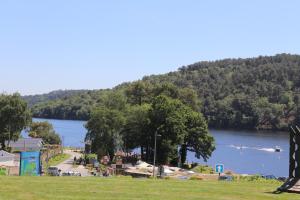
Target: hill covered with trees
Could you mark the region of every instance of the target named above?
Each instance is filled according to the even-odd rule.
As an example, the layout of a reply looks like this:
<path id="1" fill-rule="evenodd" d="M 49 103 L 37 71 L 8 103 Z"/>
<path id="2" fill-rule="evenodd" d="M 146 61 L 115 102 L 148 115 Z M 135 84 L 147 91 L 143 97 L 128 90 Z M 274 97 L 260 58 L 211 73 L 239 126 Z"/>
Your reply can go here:
<path id="1" fill-rule="evenodd" d="M 49 93 L 45 94 L 37 95 L 32 95 L 24 96 L 23 99 L 27 101 L 30 107 L 36 104 L 52 100 L 54 100 L 66 98 L 74 95 L 79 94 L 83 92 L 85 92 L 85 90 L 56 90 L 58 91 L 53 91 Z"/>
<path id="2" fill-rule="evenodd" d="M 200 62 L 190 65 L 181 67 L 177 71 L 166 74 L 148 76 L 139 81 L 131 83 L 124 83 L 112 89 L 108 90 L 78 91 L 71 95 L 68 90 L 60 97 L 52 99 L 46 95 L 38 96 L 39 100 L 33 97 L 24 97 L 32 107 L 33 116 L 44 118 L 70 119 L 89 120 L 91 111 L 96 107 L 102 106 L 108 103 L 114 106 L 118 107 L 120 103 L 114 96 L 121 96 L 125 104 L 132 104 L 148 102 L 162 89 L 170 95 L 181 96 L 182 100 L 188 103 L 195 102 L 193 106 L 201 112 L 207 120 L 210 127 L 221 128 L 258 129 L 273 129 L 278 130 L 287 129 L 289 124 L 300 122 L 300 55 L 280 54 L 278 55 L 244 59 L 226 59 L 217 61 L 205 62 Z"/>

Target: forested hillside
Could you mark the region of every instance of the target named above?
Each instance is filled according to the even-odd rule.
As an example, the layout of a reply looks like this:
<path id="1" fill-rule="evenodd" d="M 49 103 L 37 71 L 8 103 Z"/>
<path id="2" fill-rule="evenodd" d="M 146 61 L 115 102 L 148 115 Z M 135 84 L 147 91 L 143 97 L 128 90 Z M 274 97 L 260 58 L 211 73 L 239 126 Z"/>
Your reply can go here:
<path id="1" fill-rule="evenodd" d="M 56 90 L 58 91 L 53 91 L 47 94 L 35 95 L 33 95 L 23 96 L 23 99 L 27 101 L 30 107 L 36 104 L 52 100 L 62 99 L 68 97 L 82 93 L 86 91 L 84 90 Z"/>
<path id="2" fill-rule="evenodd" d="M 130 103 L 133 101 L 146 101 L 154 94 L 160 84 L 167 85 L 171 94 L 179 91 L 175 91 L 172 84 L 179 88 L 183 89 L 180 94 L 186 92 L 184 100 L 189 101 L 186 97 L 190 94 L 192 98 L 196 98 L 200 101 L 199 106 L 199 112 L 202 112 L 208 121 L 210 127 L 227 128 L 272 129 L 280 130 L 287 128 L 289 124 L 300 122 L 299 118 L 300 108 L 300 55 L 279 54 L 275 56 L 251 58 L 247 59 L 228 59 L 211 62 L 201 62 L 179 68 L 178 71 L 162 75 L 156 75 L 144 77 L 141 81 L 130 83 L 125 83 L 118 86 L 111 90 L 83 91 L 70 95 L 66 95 L 61 98 L 56 98 L 55 100 L 45 101 L 25 98 L 32 107 L 34 117 L 39 117 L 65 119 L 78 119 L 85 120 L 89 119 L 91 109 L 97 106 L 101 106 L 108 97 L 112 104 L 116 103 L 111 95 L 123 96 L 125 103 Z M 194 95 L 193 90 L 195 91 L 196 97 Z"/>

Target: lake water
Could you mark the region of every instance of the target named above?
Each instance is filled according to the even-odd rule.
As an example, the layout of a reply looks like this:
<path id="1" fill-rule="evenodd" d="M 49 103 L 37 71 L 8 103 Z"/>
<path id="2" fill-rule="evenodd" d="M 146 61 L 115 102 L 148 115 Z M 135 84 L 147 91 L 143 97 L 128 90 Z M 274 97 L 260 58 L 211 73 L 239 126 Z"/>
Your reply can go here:
<path id="1" fill-rule="evenodd" d="M 216 149 L 213 153 L 212 157 L 208 160 L 207 165 L 214 166 L 217 164 L 224 164 L 225 169 L 239 173 L 254 174 L 272 174 L 278 176 L 288 176 L 289 150 L 289 134 L 277 132 L 276 133 L 270 132 L 239 131 L 220 130 L 210 130 L 211 134 L 215 137 L 216 143 Z M 85 121 L 57 120 L 34 119 L 34 121 L 48 121 L 53 125 L 55 130 L 63 137 L 63 141 L 65 146 L 83 147 L 84 138 L 87 131 L 84 127 Z M 198 162 L 204 164 L 203 160 L 199 160 L 195 158 L 193 153 L 188 153 L 188 162 Z M 279 146 L 283 151 L 278 153 L 274 152 L 275 146 Z"/>
<path id="2" fill-rule="evenodd" d="M 84 147 L 84 139 L 87 131 L 84 126 L 86 122 L 84 121 L 63 120 L 44 119 L 40 119 L 34 118 L 33 121 L 36 122 L 47 121 L 52 124 L 56 132 L 62 137 L 64 147 L 65 146 L 80 147 Z M 28 135 L 24 132 L 22 134 L 25 138 Z"/>

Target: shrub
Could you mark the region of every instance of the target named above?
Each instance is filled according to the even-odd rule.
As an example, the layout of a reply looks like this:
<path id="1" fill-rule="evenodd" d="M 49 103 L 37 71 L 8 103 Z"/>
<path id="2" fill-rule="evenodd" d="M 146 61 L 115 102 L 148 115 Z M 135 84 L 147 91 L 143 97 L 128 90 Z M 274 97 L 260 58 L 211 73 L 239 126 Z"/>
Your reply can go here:
<path id="1" fill-rule="evenodd" d="M 214 172 L 213 168 L 208 166 L 199 165 L 195 167 L 191 170 L 197 173 L 208 174 L 213 174 Z"/>
<path id="2" fill-rule="evenodd" d="M 224 172 L 226 173 L 224 174 L 229 175 L 233 175 L 234 173 L 232 171 L 228 170 Z"/>
<path id="3" fill-rule="evenodd" d="M 192 176 L 192 178 L 191 176 L 189 180 L 195 180 L 199 181 L 203 180 L 203 178 L 199 176 Z"/>

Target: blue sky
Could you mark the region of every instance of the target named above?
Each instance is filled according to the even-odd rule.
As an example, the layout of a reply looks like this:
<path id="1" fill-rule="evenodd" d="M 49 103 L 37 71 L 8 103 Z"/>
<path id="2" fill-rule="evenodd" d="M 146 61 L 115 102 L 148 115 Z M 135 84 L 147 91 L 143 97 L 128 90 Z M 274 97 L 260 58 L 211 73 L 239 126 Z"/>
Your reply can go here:
<path id="1" fill-rule="evenodd" d="M 58 89 L 95 89 L 112 87 L 125 81 L 130 81 L 142 78 L 144 75 L 157 74 L 173 71 L 182 66 L 203 60 L 212 60 L 225 58 L 250 57 L 261 55 L 273 55 L 279 53 L 284 53 L 300 54 L 300 28 L 299 24 L 300 16 L 300 1 L 294 0 L 250 0 L 246 1 L 236 0 L 200 0 L 179 1 L 173 0 L 153 0 L 149 1 L 131 0 L 92 1 L 60 0 L 37 1 L 29 0 L 23 0 L 0 1 L 0 67 L 1 71 L 0 86 L 0 92 L 19 92 L 23 94 L 30 94 L 43 93 Z"/>

